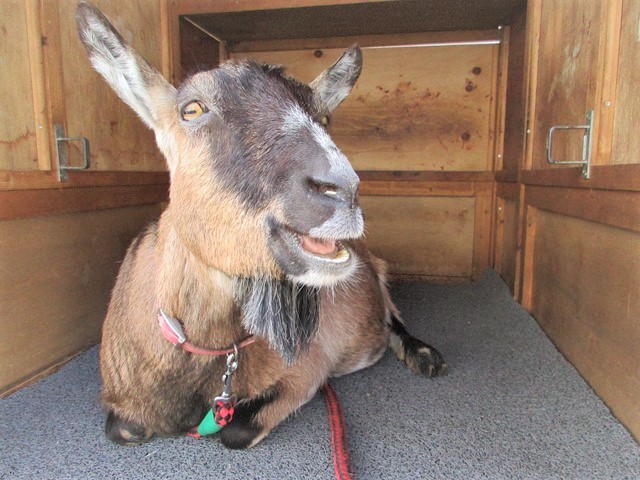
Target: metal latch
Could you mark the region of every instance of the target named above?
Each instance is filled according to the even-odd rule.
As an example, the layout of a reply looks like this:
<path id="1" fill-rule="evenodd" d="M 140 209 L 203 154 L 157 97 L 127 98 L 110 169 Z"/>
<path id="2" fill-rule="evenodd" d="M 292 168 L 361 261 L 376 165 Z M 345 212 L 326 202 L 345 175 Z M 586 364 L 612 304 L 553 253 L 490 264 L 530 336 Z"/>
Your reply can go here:
<path id="1" fill-rule="evenodd" d="M 90 149 L 89 140 L 85 137 L 66 137 L 64 133 L 64 126 L 60 124 L 54 124 L 54 131 L 58 163 L 58 177 L 59 181 L 64 181 L 68 180 L 68 170 L 85 170 L 89 168 L 90 164 Z M 82 146 L 83 164 L 80 166 L 70 166 L 68 162 L 68 147 L 64 142 L 77 142 L 77 141 L 81 142 Z"/>
<path id="2" fill-rule="evenodd" d="M 592 137 L 594 117 L 594 110 L 588 110 L 586 117 L 586 124 L 582 125 L 562 125 L 552 126 L 549 130 L 547 142 L 547 161 L 549 164 L 576 165 L 582 165 L 582 175 L 585 179 L 589 179 L 590 175 L 590 170 L 592 147 Z M 580 129 L 585 131 L 583 138 L 582 151 L 582 160 L 554 160 L 552 157 L 553 143 L 553 135 L 556 130 L 574 130 Z"/>

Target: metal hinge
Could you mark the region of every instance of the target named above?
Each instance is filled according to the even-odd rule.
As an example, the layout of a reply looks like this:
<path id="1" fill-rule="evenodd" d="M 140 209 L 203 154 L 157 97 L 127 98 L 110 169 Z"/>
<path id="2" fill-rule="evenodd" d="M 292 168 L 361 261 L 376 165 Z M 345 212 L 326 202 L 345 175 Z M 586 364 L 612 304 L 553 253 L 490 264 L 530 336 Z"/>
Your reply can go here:
<path id="1" fill-rule="evenodd" d="M 89 140 L 85 137 L 66 137 L 64 133 L 64 126 L 60 124 L 54 124 L 54 131 L 58 163 L 58 177 L 59 181 L 64 181 L 68 180 L 68 170 L 87 170 L 90 166 L 90 149 Z M 68 154 L 66 142 L 73 142 L 78 141 L 82 143 L 83 164 L 80 166 L 70 166 L 68 162 Z"/>
<path id="2" fill-rule="evenodd" d="M 586 117 L 586 124 L 582 125 L 562 125 L 552 126 L 549 130 L 547 142 L 547 162 L 550 164 L 575 165 L 582 165 L 582 175 L 585 179 L 589 179 L 590 175 L 590 171 L 592 147 L 592 137 L 594 117 L 594 110 L 588 110 Z M 585 131 L 583 138 L 582 151 L 582 160 L 553 160 L 552 156 L 553 144 L 553 135 L 556 130 L 573 130 L 580 129 Z"/>

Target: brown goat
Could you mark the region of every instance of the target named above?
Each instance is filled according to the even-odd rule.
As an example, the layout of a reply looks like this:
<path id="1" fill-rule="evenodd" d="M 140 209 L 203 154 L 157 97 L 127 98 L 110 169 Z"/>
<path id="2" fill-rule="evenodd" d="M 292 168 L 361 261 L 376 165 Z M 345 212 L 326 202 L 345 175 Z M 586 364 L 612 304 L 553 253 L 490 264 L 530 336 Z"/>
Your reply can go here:
<path id="1" fill-rule="evenodd" d="M 80 3 L 77 10 L 78 30 L 94 68 L 155 133 L 159 147 L 167 159 L 171 177 L 170 202 L 161 218 L 133 241 L 120 270 L 104 325 L 100 361 L 103 384 L 102 400 L 108 413 L 106 431 L 108 438 L 120 444 L 137 444 L 153 436 L 182 433 L 197 425 L 222 388 L 220 380 L 226 366 L 224 357 L 194 355 L 174 346 L 162 335 L 156 319 L 160 309 L 181 322 L 192 343 L 209 348 L 226 348 L 250 334 L 257 340 L 241 350 L 239 368 L 233 376 L 233 389 L 239 400 L 233 421 L 221 431 L 221 441 L 231 449 L 254 446 L 280 422 L 310 399 L 329 377 L 351 373 L 377 362 L 389 345 L 413 371 L 429 376 L 444 372 L 447 367 L 438 351 L 407 334 L 386 289 L 384 263 L 369 252 L 363 240 L 364 222 L 358 199 L 359 178 L 330 138 L 324 125 L 329 115 L 350 92 L 361 71 L 362 57 L 359 47 L 348 48 L 338 61 L 307 86 L 285 75 L 282 69 L 245 60 L 224 62 L 219 68 L 191 76 L 177 90 L 127 45 L 101 12 L 88 3 Z"/>

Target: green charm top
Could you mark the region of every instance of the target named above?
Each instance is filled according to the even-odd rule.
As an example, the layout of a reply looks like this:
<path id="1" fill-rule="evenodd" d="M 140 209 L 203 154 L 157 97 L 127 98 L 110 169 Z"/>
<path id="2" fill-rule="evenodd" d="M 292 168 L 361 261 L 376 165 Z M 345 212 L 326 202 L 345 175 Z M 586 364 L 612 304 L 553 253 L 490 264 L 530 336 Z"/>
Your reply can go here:
<path id="1" fill-rule="evenodd" d="M 214 418 L 213 410 L 211 408 L 206 415 L 197 428 L 197 432 L 202 436 L 206 436 L 214 434 L 218 432 L 222 429 L 222 426 L 217 423 Z"/>

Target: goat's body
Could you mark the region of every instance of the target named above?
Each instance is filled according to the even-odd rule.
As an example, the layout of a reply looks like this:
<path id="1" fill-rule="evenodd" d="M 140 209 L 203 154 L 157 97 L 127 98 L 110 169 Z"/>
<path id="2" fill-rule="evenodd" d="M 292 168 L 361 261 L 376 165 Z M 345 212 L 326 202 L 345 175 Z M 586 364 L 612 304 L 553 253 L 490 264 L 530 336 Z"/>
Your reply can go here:
<path id="1" fill-rule="evenodd" d="M 165 232 L 162 218 L 159 226 L 153 225 L 133 242 L 123 263 L 113 294 L 113 300 L 105 322 L 101 358 L 101 368 L 104 381 L 102 396 L 106 409 L 130 423 L 143 426 L 150 432 L 165 435 L 183 432 L 196 424 L 202 417 L 212 398 L 220 394 L 225 358 L 192 355 L 171 344 L 161 333 L 155 317 L 159 308 L 168 309 L 182 322 L 192 343 L 213 348 L 225 347 L 246 336 L 240 317 L 241 308 L 235 302 L 237 281 L 218 271 L 208 268 L 189 252 L 170 231 Z M 320 318 L 314 339 L 291 366 L 262 338 L 241 351 L 241 365 L 233 379 L 233 389 L 240 399 L 252 399 L 270 390 L 275 398 L 261 411 L 257 421 L 268 431 L 313 396 L 329 377 L 347 374 L 368 366 L 380 358 L 389 344 L 389 311 L 386 305 L 379 261 L 370 257 L 361 243 L 357 248 L 361 261 L 353 278 L 348 283 L 320 289 Z"/>
<path id="2" fill-rule="evenodd" d="M 160 309 L 182 323 L 192 344 L 214 349 L 225 348 L 252 333 L 258 340 L 240 352 L 240 365 L 233 377 L 233 392 L 240 398 L 233 421 L 222 430 L 222 443 L 234 449 L 254 445 L 282 420 L 310 399 L 327 378 L 356 371 L 378 360 L 389 344 L 412 370 L 429 376 L 443 372 L 446 366 L 438 352 L 407 334 L 385 287 L 384 263 L 372 256 L 363 241 L 364 219 L 358 199 L 359 178 L 328 132 L 329 115 L 350 92 L 362 69 L 362 52 L 354 45 L 308 86 L 286 75 L 283 69 L 243 59 L 224 63 L 219 68 L 191 76 L 177 90 L 131 48 L 96 8 L 81 1 L 77 11 L 78 31 L 95 69 L 156 134 L 157 144 L 166 156 L 171 175 L 170 203 L 160 220 L 133 242 L 122 265 L 104 325 L 101 364 L 108 437 L 118 443 L 139 443 L 154 434 L 166 435 L 182 432 L 197 424 L 221 390 L 224 359 L 195 355 L 172 345 L 163 335 L 156 319 Z"/>

